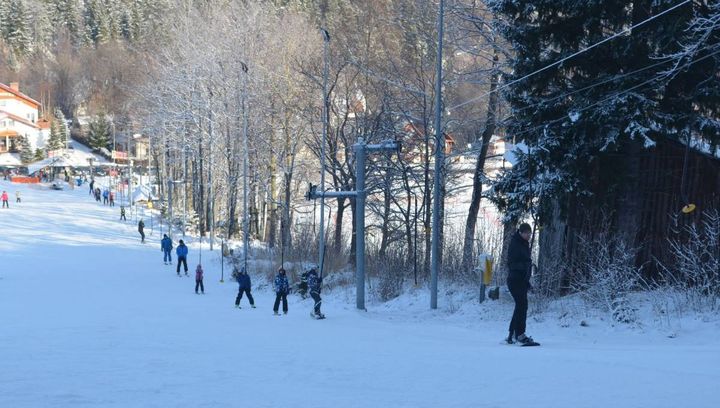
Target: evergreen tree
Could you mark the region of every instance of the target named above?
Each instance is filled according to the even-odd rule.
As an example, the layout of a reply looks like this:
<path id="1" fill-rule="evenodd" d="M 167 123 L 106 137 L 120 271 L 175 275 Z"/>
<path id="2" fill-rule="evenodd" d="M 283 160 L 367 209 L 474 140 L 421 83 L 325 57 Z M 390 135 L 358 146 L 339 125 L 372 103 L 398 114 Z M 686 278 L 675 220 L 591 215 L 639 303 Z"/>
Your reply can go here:
<path id="1" fill-rule="evenodd" d="M 73 42 L 77 44 L 81 43 L 82 36 L 81 23 L 81 17 L 79 0 L 54 0 L 51 2 L 52 10 L 52 18 L 53 22 L 56 27 L 64 27 L 70 35 Z"/>
<path id="2" fill-rule="evenodd" d="M 110 136 L 110 124 L 104 114 L 99 114 L 89 125 L 88 136 L 89 138 L 90 146 L 96 149 L 107 148 Z"/>
<path id="3" fill-rule="evenodd" d="M 29 163 L 34 160 L 35 154 L 27 138 L 21 135 L 18 139 L 18 143 L 20 151 L 20 157 L 23 164 Z"/>
<path id="4" fill-rule="evenodd" d="M 45 153 L 39 148 L 38 147 L 35 151 L 34 158 L 35 161 L 39 161 L 45 159 Z"/>
<path id="5" fill-rule="evenodd" d="M 132 11 L 125 8 L 122 13 L 120 23 L 120 30 L 122 37 L 126 40 L 131 42 L 136 39 L 135 20 Z"/>
<path id="6" fill-rule="evenodd" d="M 7 22 L 9 14 L 10 4 L 11 0 L 0 0 L 0 39 L 7 41 Z"/>
<path id="7" fill-rule="evenodd" d="M 535 74 L 510 87 L 507 96 L 512 108 L 507 134 L 528 145 L 527 154 L 521 154 L 520 162 L 500 178 L 494 189 L 496 201 L 514 221 L 521 218 L 531 209 L 543 223 L 554 205 L 567 203 L 566 198 L 592 195 L 607 202 L 620 199 L 636 181 L 638 157 L 643 148 L 654 146 L 654 140 L 660 136 L 656 125 L 660 119 L 657 104 L 664 91 L 660 73 L 669 67 L 657 64 L 656 54 L 666 49 L 682 24 L 683 12 L 677 11 L 661 17 L 633 31 L 566 60 L 561 64 Z M 519 79 L 641 21 L 670 7 L 667 1 L 642 0 L 629 2 L 622 0 L 591 0 L 580 2 L 501 0 L 492 4 L 506 19 L 504 34 L 516 51 L 509 81 Z"/>
<path id="8" fill-rule="evenodd" d="M 4 37 L 13 54 L 17 60 L 21 60 L 32 52 L 32 46 L 33 32 L 29 12 L 25 5 L 23 0 L 11 0 L 9 6 L 7 14 L 4 24 L 4 29 L 5 33 Z"/>
<path id="9" fill-rule="evenodd" d="M 55 119 L 57 123 L 57 138 L 60 148 L 64 148 L 68 146 L 69 138 L 69 133 L 67 125 L 66 119 L 61 109 L 55 109 Z"/>
<path id="10" fill-rule="evenodd" d="M 703 138 L 714 151 L 720 143 L 720 90 L 716 77 L 720 63 L 720 10 L 720 2 L 700 2 L 693 2 L 693 17 L 683 39 L 679 42 L 680 48 L 674 53 L 670 54 L 674 63 L 671 80 L 659 108 L 663 111 L 664 124 L 670 133 L 674 133 L 680 141 L 687 142 L 690 135 Z"/>
<path id="11" fill-rule="evenodd" d="M 84 28 L 84 44 L 93 45 L 97 43 L 99 34 L 99 17 L 97 14 L 97 0 L 86 0 L 84 6 L 83 14 Z"/>
<path id="12" fill-rule="evenodd" d="M 33 11 L 33 16 L 34 16 L 32 28 L 34 50 L 47 56 L 51 55 L 50 47 L 53 33 L 53 26 L 47 9 L 36 7 Z"/>
<path id="13" fill-rule="evenodd" d="M 59 130 L 57 120 L 52 120 L 50 128 L 50 133 L 48 141 L 46 145 L 46 149 L 48 152 L 56 150 L 62 147 L 60 139 Z"/>

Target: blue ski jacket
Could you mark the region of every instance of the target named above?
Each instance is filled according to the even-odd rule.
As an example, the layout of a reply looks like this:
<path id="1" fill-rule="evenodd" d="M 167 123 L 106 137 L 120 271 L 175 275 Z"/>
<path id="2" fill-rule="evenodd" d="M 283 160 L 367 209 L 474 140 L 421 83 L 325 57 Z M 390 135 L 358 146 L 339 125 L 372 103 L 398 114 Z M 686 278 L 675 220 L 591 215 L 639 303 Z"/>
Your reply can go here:
<path id="1" fill-rule="evenodd" d="M 180 257 L 186 257 L 188 253 L 188 249 L 186 245 L 182 244 L 181 244 L 177 247 L 176 252 L 177 256 Z"/>
<path id="2" fill-rule="evenodd" d="M 172 250 L 173 246 L 171 238 L 167 237 L 166 237 L 161 240 L 161 247 L 163 250 L 168 252 Z"/>

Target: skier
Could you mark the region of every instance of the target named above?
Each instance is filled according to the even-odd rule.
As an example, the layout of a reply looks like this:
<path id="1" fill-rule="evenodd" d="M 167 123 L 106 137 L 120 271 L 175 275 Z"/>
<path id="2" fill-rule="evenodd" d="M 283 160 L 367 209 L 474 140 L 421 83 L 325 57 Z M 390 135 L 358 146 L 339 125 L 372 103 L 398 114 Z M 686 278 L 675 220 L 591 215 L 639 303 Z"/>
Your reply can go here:
<path id="1" fill-rule="evenodd" d="M 19 191 L 16 191 L 16 203 L 21 203 L 21 196 Z"/>
<path id="2" fill-rule="evenodd" d="M 311 313 L 311 317 L 318 319 L 323 319 L 326 317 L 321 312 L 321 306 L 322 300 L 320 296 L 322 282 L 322 278 L 317 275 L 317 271 L 313 268 L 308 272 L 307 278 L 309 291 L 311 296 L 315 303 L 314 305 L 314 309 Z"/>
<path id="3" fill-rule="evenodd" d="M 164 258 L 164 264 L 167 265 L 172 263 L 171 251 L 173 247 L 172 239 L 167 236 L 169 235 L 165 234 L 164 234 L 163 238 L 161 241 L 161 251 L 163 251 L 164 255 L 163 260 Z"/>
<path id="4" fill-rule="evenodd" d="M 176 254 L 178 258 L 177 270 L 177 275 L 180 276 L 180 265 L 183 264 L 186 277 L 189 276 L 188 273 L 187 259 L 188 249 L 183 240 L 179 240 L 179 244 L 176 250 Z"/>
<path id="5" fill-rule="evenodd" d="M 114 192 L 109 192 L 109 205 L 112 207 L 114 207 Z"/>
<path id="6" fill-rule="evenodd" d="M 195 293 L 198 294 L 198 288 L 202 289 L 201 290 L 201 293 L 204 294 L 203 275 L 203 271 L 202 266 L 198 263 L 196 270 L 196 278 Z"/>
<path id="7" fill-rule="evenodd" d="M 289 285 L 287 277 L 284 268 L 280 267 L 274 281 L 274 288 L 276 293 L 276 297 L 273 309 L 275 315 L 279 315 L 278 311 L 279 309 L 280 302 L 282 299 L 283 307 L 283 313 L 287 315 L 288 309 L 287 295 L 289 291 Z"/>
<path id="8" fill-rule="evenodd" d="M 101 202 L 101 191 L 99 187 L 98 186 L 95 190 L 95 198 L 98 203 Z"/>
<path id="9" fill-rule="evenodd" d="M 306 271 L 302 273 L 301 277 L 300 282 L 296 284 L 298 293 L 299 293 L 302 299 L 306 299 L 307 298 L 307 294 L 308 288 L 307 279 L 309 272 L 310 271 Z"/>
<path id="10" fill-rule="evenodd" d="M 141 243 L 144 243 L 145 241 L 144 226 L 144 221 L 141 219 L 138 223 L 138 230 L 141 236 Z"/>
<path id="11" fill-rule="evenodd" d="M 90 195 L 94 195 L 94 180 L 93 178 L 89 184 L 89 189 L 90 189 L 89 193 Z"/>
<path id="12" fill-rule="evenodd" d="M 121 206 L 120 213 L 120 219 L 124 221 L 126 221 L 126 214 L 124 206 Z"/>
<path id="13" fill-rule="evenodd" d="M 6 191 L 3 191 L 2 195 L 0 196 L 0 200 L 2 200 L 2 208 L 9 208 L 8 197 L 8 195 Z"/>
<path id="14" fill-rule="evenodd" d="M 532 262 L 529 241 L 532 230 L 531 226 L 524 222 L 512 238 L 508 248 L 507 263 L 509 272 L 507 280 L 507 286 L 515 302 L 515 306 L 509 328 L 509 334 L 506 340 L 507 344 L 512 344 L 516 341 L 520 343 L 524 346 L 535 345 L 540 345 L 525 333 L 528 304 L 527 293 L 531 287 L 530 280 Z"/>
<path id="15" fill-rule="evenodd" d="M 103 205 L 107 205 L 108 203 L 109 195 L 109 191 L 106 189 L 105 189 L 102 194 L 103 201 Z"/>
<path id="16" fill-rule="evenodd" d="M 246 294 L 252 308 L 255 308 L 254 301 L 251 292 L 251 280 L 244 267 L 243 267 L 239 273 L 235 270 L 233 274 L 236 278 L 239 284 L 239 291 L 235 301 L 235 307 L 240 309 L 240 302 L 244 293 Z"/>

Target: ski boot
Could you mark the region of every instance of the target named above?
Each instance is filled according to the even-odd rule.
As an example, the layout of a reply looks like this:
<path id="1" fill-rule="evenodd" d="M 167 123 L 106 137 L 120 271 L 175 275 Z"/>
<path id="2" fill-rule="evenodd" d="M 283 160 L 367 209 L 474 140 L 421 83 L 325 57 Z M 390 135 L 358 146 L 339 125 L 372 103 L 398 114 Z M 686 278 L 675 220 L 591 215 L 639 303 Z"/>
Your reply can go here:
<path id="1" fill-rule="evenodd" d="M 524 334 L 521 335 L 517 337 L 517 342 L 522 346 L 539 346 L 540 344 L 536 342 L 530 337 Z"/>

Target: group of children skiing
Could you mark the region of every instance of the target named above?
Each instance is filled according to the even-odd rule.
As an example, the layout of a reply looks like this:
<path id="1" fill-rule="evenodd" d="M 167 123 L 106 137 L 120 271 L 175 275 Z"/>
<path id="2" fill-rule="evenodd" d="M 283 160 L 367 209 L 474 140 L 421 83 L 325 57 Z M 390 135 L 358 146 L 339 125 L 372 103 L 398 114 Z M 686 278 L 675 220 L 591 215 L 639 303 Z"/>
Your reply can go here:
<path id="1" fill-rule="evenodd" d="M 302 280 L 299 286 L 302 296 L 307 290 L 314 301 L 314 306 L 310 316 L 316 319 L 325 319 L 325 315 L 321 313 L 321 306 L 322 300 L 320 296 L 322 280 L 318 275 L 316 270 L 313 268 L 302 274 Z M 280 266 L 274 280 L 274 289 L 276 296 L 273 308 L 274 315 L 279 315 L 279 309 L 281 301 L 283 314 L 288 314 L 288 305 L 287 296 L 290 292 L 290 286 L 285 269 Z M 239 268 L 235 267 L 232 276 L 238 283 L 238 293 L 235 300 L 235 308 L 241 308 L 240 304 L 244 294 L 246 296 L 252 308 L 256 308 L 254 299 L 251 292 L 252 285 L 250 277 L 245 267 Z M 175 250 L 177 261 L 176 273 L 180 278 L 182 265 L 185 276 L 189 276 L 187 262 L 188 249 L 183 240 L 179 240 L 178 246 Z M 173 240 L 165 233 L 160 243 L 163 254 L 163 261 L 165 265 L 172 265 L 172 258 Z M 204 272 L 202 266 L 198 264 L 195 271 L 195 294 L 204 294 L 203 276 Z M 142 239 L 144 243 L 144 233 Z"/>
<path id="2" fill-rule="evenodd" d="M 2 208 L 9 208 L 9 196 L 7 192 L 8 191 L 3 191 L 1 195 L 0 196 L 0 201 L 2 201 Z M 20 203 L 21 201 L 20 192 L 16 190 L 16 203 Z"/>

